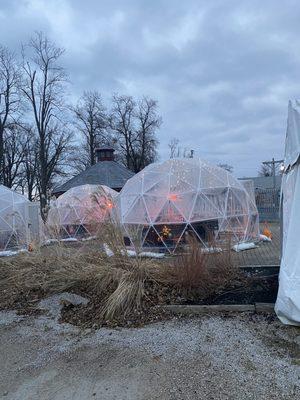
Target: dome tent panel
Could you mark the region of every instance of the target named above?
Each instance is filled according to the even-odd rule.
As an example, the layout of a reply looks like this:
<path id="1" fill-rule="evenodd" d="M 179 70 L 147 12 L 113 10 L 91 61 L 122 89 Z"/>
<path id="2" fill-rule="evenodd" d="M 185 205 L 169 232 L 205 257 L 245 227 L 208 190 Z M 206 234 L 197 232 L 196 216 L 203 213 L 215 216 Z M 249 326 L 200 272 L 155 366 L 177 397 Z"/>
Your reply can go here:
<path id="1" fill-rule="evenodd" d="M 200 189 L 210 188 L 214 188 L 228 186 L 227 181 L 228 181 L 227 177 L 227 173 L 226 171 L 221 169 L 223 171 L 215 171 L 215 167 L 213 168 L 207 165 L 202 164 L 200 168 L 201 172 Z"/>
<path id="2" fill-rule="evenodd" d="M 235 241 L 248 240 L 258 235 L 257 210 L 245 188 L 232 176 L 225 170 L 200 159 L 173 159 L 160 163 L 151 164 L 128 181 L 120 193 L 117 204 L 119 218 L 122 226 L 129 224 L 144 225 L 143 232 L 149 232 L 143 235 L 143 245 L 164 248 L 172 252 L 181 243 L 185 243 L 187 232 L 194 233 L 203 245 L 213 236 L 218 241 L 222 232 L 231 231 Z M 135 187 L 135 180 L 137 180 L 142 189 L 138 194 L 130 193 L 130 188 Z M 249 223 L 251 216 L 255 217 L 253 221 Z"/>
<path id="3" fill-rule="evenodd" d="M 154 225 L 154 227 L 157 232 L 159 236 L 159 242 L 162 242 L 164 246 L 167 250 L 170 249 L 176 249 L 177 246 L 183 238 L 183 236 L 188 226 L 188 224 L 184 222 L 180 222 L 182 223 L 170 223 L 164 224 Z"/>
<path id="4" fill-rule="evenodd" d="M 121 202 L 121 207 L 124 213 L 125 214 L 127 215 L 132 208 L 134 204 L 137 199 L 137 195 L 135 194 L 129 194 L 125 196 L 124 197 L 124 198 L 118 200 Z M 118 208 L 117 212 L 119 210 Z"/>
<path id="5" fill-rule="evenodd" d="M 145 203 L 149 218 L 151 222 L 155 222 L 166 201 L 166 199 L 164 196 L 148 195 L 148 193 L 145 193 L 143 197 Z"/>
<path id="6" fill-rule="evenodd" d="M 185 221 L 185 219 L 181 212 L 180 212 L 176 206 L 171 200 L 167 200 L 159 213 L 157 218 L 156 219 L 155 224 L 163 224 L 167 223 L 168 224 L 181 223 Z"/>
<path id="7" fill-rule="evenodd" d="M 28 208 L 30 204 L 29 200 L 25 197 L 2 185 L 0 185 L 0 251 L 17 250 L 25 249 L 29 246 L 30 238 L 29 225 L 30 225 Z"/>
<path id="8" fill-rule="evenodd" d="M 164 176 L 160 174 L 160 176 L 156 175 L 155 174 L 155 179 L 153 179 L 153 176 L 151 176 L 151 180 L 150 180 L 148 185 L 143 185 L 144 187 L 144 194 L 146 193 L 151 195 L 154 196 L 163 196 L 165 197 L 169 192 L 168 188 L 169 186 L 169 175 Z M 144 179 L 146 180 L 147 179 L 147 175 L 145 173 Z M 149 175 L 153 175 L 154 174 L 149 174 Z"/>
<path id="9" fill-rule="evenodd" d="M 128 181 L 127 180 L 128 184 L 125 190 L 128 194 L 133 194 L 137 195 L 142 192 L 142 187 L 143 181 L 141 176 L 140 179 L 138 179 L 134 181 L 130 182 Z"/>
<path id="10" fill-rule="evenodd" d="M 142 197 L 140 197 L 136 199 L 136 200 L 132 205 L 126 215 L 126 221 L 129 223 L 133 223 L 142 224 L 146 223 L 146 224 L 150 222 L 150 220 L 144 200 Z"/>
<path id="11" fill-rule="evenodd" d="M 199 169 L 197 164 L 186 164 L 184 169 L 182 169 L 182 160 L 178 159 L 172 159 L 165 162 L 169 164 L 170 176 L 170 191 L 176 192 L 183 192 L 197 189 L 199 187 L 201 170 Z"/>
<path id="12" fill-rule="evenodd" d="M 10 208 L 13 202 L 12 196 L 6 196 L 8 195 L 2 196 L 4 195 L 0 196 L 1 211 L 3 212 L 6 208 Z"/>
<path id="13" fill-rule="evenodd" d="M 146 238 L 148 235 L 150 227 L 149 225 L 137 224 L 124 224 L 123 227 L 125 235 L 125 245 L 128 246 L 133 246 L 136 248 L 141 248 L 144 246 L 146 246 L 145 242 Z"/>
<path id="14" fill-rule="evenodd" d="M 190 221 L 192 210 L 193 210 L 196 198 L 196 194 L 193 192 L 189 192 L 181 194 L 171 195 L 170 194 L 169 198 L 174 198 L 174 204 L 176 208 L 181 214 L 186 221 Z"/>
<path id="15" fill-rule="evenodd" d="M 117 192 L 105 186 L 97 185 L 82 185 L 70 189 L 53 202 L 49 210 L 46 225 L 49 236 L 61 239 L 70 239 L 74 238 L 79 239 L 95 235 L 99 230 L 101 224 L 107 222 L 111 217 L 114 206 L 114 202 Z"/>
<path id="16" fill-rule="evenodd" d="M 196 194 L 196 200 L 194 204 L 192 209 L 192 213 L 190 219 L 192 222 L 202 220 L 206 220 L 219 218 L 223 218 L 224 214 L 223 209 L 214 204 L 214 201 L 211 201 L 207 194 L 200 192 Z"/>
<path id="17" fill-rule="evenodd" d="M 141 178 L 142 180 L 142 192 L 146 193 L 146 192 L 150 190 L 153 196 L 154 194 L 155 196 L 155 192 L 153 188 L 153 186 L 158 184 L 162 181 L 163 177 L 160 171 L 154 171 L 156 172 L 150 171 L 148 172 L 150 173 L 144 173 Z"/>
<path id="18" fill-rule="evenodd" d="M 259 229 L 259 220 L 258 215 L 252 212 L 248 216 L 248 223 L 247 228 L 245 233 L 245 237 L 249 238 L 256 239 L 256 235 L 255 234 Z"/>
<path id="19" fill-rule="evenodd" d="M 184 171 L 178 170 L 171 170 L 168 181 L 168 186 L 167 186 L 169 193 L 177 194 L 191 191 L 196 189 L 195 188 L 191 181 L 192 176 L 191 171 L 184 173 Z"/>
<path id="20" fill-rule="evenodd" d="M 250 210 L 249 209 L 249 204 L 247 200 L 248 194 L 244 191 L 242 191 L 238 189 L 230 188 L 229 190 L 228 188 L 227 202 L 227 206 L 226 215 L 229 216 L 248 214 Z"/>
<path id="21" fill-rule="evenodd" d="M 12 225 L 13 224 L 9 223 L 10 217 L 8 216 L 10 216 L 12 212 L 10 207 L 6 207 L 5 210 L 0 210 L 0 231 L 10 231 L 12 227 Z"/>

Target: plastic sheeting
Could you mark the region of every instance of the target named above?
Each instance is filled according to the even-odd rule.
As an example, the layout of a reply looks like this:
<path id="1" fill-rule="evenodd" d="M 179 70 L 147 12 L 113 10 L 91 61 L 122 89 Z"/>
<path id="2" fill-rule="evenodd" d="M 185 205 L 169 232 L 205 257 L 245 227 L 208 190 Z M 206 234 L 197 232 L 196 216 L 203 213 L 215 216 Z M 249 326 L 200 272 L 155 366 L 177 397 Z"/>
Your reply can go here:
<path id="1" fill-rule="evenodd" d="M 102 223 L 108 220 L 114 207 L 114 202 L 117 192 L 103 185 L 83 185 L 72 188 L 60 196 L 57 200 L 52 203 L 48 214 L 46 226 L 47 233 L 46 236 L 63 239 L 84 238 L 91 237 L 97 233 Z"/>
<path id="2" fill-rule="evenodd" d="M 118 209 L 120 221 L 124 229 L 128 245 L 143 247 L 159 247 L 172 253 L 180 243 L 184 243 L 187 232 L 193 233 L 207 249 L 210 240 L 221 240 L 222 234 L 230 232 L 233 242 L 237 243 L 256 239 L 259 233 L 258 222 L 258 214 L 254 198 L 249 187 L 246 188 L 227 171 L 200 159 L 172 159 L 164 162 L 152 164 L 127 181 L 118 198 Z"/>
<path id="3" fill-rule="evenodd" d="M 285 324 L 300 325 L 300 248 L 299 244 L 300 230 L 300 165 L 299 161 L 300 149 L 300 108 L 289 102 L 287 131 L 285 151 L 285 170 L 282 181 L 282 194 L 281 198 L 282 204 L 282 255 L 280 268 L 278 297 L 275 306 L 275 310 L 280 320 Z"/>
<path id="4" fill-rule="evenodd" d="M 2 185 L 0 185 L 0 251 L 16 251 L 27 247 L 30 239 L 29 224 L 28 207 L 30 203 L 24 196 L 17 193 Z"/>

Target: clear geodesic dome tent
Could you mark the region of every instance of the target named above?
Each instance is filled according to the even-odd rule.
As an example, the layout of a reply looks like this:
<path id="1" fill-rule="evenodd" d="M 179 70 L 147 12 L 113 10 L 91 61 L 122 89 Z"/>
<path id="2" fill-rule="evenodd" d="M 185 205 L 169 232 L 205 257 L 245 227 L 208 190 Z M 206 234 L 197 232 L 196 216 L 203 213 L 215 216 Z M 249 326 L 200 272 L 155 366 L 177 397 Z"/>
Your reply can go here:
<path id="1" fill-rule="evenodd" d="M 19 250 L 27 247 L 30 241 L 29 220 L 29 208 L 30 202 L 27 198 L 0 184 L 0 252 L 12 250 Z"/>
<path id="2" fill-rule="evenodd" d="M 53 202 L 50 207 L 47 218 L 46 228 L 48 236 L 63 239 L 80 239 L 89 237 L 95 235 L 99 230 L 100 224 L 108 220 L 114 207 L 114 198 L 118 193 L 106 186 L 100 185 L 90 185 L 88 184 L 75 187 L 70 189 Z"/>
<path id="3" fill-rule="evenodd" d="M 125 233 L 125 243 L 132 246 L 136 241 L 143 247 L 151 247 L 163 249 L 172 252 L 180 244 L 185 243 L 188 232 L 193 234 L 207 248 L 211 239 L 224 240 L 225 234 L 230 233 L 233 242 L 240 242 L 252 240 L 258 236 L 258 214 L 254 199 L 249 188 L 246 188 L 227 171 L 200 159 L 171 159 L 164 162 L 151 164 L 132 178 L 128 180 L 118 197 L 118 212 L 120 221 Z"/>

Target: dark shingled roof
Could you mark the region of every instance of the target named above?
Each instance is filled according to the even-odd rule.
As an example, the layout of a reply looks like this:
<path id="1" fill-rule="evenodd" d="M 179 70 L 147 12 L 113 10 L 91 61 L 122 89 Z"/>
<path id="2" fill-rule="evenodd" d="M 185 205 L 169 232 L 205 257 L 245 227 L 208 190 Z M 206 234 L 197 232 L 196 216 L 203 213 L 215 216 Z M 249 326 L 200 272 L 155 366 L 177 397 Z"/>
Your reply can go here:
<path id="1" fill-rule="evenodd" d="M 92 184 L 105 185 L 113 189 L 121 189 L 129 178 L 131 178 L 134 174 L 134 173 L 115 161 L 101 161 L 88 168 L 84 171 L 78 175 L 72 178 L 68 181 L 61 185 L 56 187 L 53 192 L 54 194 L 58 193 L 65 192 L 71 188 L 82 185 L 87 184 Z"/>

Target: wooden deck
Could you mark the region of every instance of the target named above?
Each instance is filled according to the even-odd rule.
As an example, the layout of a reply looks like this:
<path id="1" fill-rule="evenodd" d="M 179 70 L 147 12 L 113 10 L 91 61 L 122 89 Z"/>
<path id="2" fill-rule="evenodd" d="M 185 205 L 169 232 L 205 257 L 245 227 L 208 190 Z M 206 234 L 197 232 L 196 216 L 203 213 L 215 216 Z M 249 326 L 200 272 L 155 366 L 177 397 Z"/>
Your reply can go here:
<path id="1" fill-rule="evenodd" d="M 248 250 L 242 251 L 238 253 L 234 253 L 233 257 L 240 266 L 253 265 L 280 265 L 280 230 L 279 223 L 270 223 L 269 226 L 273 236 L 272 242 L 263 242 L 259 244 L 257 248 Z M 261 231 L 264 229 L 261 225 Z"/>

